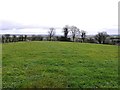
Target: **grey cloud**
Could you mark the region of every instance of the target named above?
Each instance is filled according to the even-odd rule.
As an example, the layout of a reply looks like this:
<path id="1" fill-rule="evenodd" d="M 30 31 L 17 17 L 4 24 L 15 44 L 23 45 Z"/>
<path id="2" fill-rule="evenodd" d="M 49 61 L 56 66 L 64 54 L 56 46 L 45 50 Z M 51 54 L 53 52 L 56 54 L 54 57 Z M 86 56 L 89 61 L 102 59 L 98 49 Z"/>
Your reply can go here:
<path id="1" fill-rule="evenodd" d="M 43 26 L 35 25 L 23 25 L 19 23 L 8 21 L 0 21 L 0 30 L 6 30 L 19 29 L 29 29 L 36 28 L 45 29 L 49 29 L 50 27 Z M 59 27 L 54 27 L 57 29 L 62 29 Z"/>
<path id="2" fill-rule="evenodd" d="M 21 24 L 9 21 L 0 21 L 0 30 L 10 30 L 15 28 L 16 29 L 23 28 L 23 25 Z"/>
<path id="3" fill-rule="evenodd" d="M 116 28 L 107 28 L 103 30 L 105 31 L 109 34 L 118 34 L 118 29 Z"/>

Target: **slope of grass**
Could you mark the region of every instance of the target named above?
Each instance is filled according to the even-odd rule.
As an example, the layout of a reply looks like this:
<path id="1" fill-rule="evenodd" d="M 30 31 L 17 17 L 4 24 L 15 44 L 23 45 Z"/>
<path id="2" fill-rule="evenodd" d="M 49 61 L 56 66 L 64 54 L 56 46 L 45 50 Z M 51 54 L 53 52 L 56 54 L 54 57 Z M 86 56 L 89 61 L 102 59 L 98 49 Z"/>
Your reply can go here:
<path id="1" fill-rule="evenodd" d="M 3 56 L 2 60 L 3 64 L 3 77 L 2 75 L 3 81 L 3 87 L 6 88 L 31 88 L 38 87 L 47 88 L 47 87 L 51 88 L 60 87 L 60 88 L 65 87 L 69 87 L 90 88 L 117 88 L 118 86 L 118 48 L 117 46 L 107 45 L 91 44 L 83 43 L 61 42 L 47 42 L 41 41 L 43 42 L 25 42 L 13 43 L 3 44 Z"/>

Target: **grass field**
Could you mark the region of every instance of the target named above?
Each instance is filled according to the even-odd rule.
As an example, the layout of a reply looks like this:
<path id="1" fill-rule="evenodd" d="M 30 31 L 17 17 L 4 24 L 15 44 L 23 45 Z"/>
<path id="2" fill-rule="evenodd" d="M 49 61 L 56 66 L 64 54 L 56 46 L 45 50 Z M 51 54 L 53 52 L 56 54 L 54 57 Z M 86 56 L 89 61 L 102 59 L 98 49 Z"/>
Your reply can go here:
<path id="1" fill-rule="evenodd" d="M 118 86 L 118 48 L 117 46 L 107 45 L 93 44 L 83 43 L 63 42 L 54 42 L 42 41 L 40 42 L 25 42 L 11 43 L 3 44 L 2 50 L 3 54 L 2 58 L 3 70 L 2 74 L 3 84 L 3 88 L 33 88 L 37 87 L 48 88 L 58 88 L 56 87 L 65 88 L 73 87 L 72 88 L 76 87 L 81 88 L 117 88 Z"/>

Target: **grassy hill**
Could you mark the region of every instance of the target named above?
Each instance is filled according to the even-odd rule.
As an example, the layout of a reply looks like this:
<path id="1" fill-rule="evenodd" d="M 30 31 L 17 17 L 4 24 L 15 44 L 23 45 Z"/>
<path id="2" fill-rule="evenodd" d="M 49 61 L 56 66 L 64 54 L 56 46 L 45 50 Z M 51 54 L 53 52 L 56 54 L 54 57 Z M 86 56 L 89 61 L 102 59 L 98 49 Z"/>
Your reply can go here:
<path id="1" fill-rule="evenodd" d="M 83 43 L 63 42 L 54 42 L 43 41 L 39 42 L 25 42 L 11 43 L 3 44 L 3 57 L 2 61 L 3 65 L 3 77 L 2 75 L 3 81 L 3 87 L 12 88 L 21 88 L 19 87 L 26 88 L 33 88 L 38 87 L 47 88 L 47 87 L 51 88 L 60 87 L 60 88 L 64 87 L 68 87 L 91 88 L 117 88 L 118 86 L 118 47 L 116 46 L 109 45 L 91 44 Z"/>

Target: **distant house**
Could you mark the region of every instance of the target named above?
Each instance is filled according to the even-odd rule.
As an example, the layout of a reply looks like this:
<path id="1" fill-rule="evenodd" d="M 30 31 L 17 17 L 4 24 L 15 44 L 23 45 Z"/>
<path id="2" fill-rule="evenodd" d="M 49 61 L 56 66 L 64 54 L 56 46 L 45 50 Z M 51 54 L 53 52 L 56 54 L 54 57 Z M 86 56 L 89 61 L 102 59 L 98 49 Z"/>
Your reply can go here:
<path id="1" fill-rule="evenodd" d="M 110 41 L 113 43 L 111 44 L 120 45 L 120 37 L 112 37 L 111 36 Z"/>
<path id="2" fill-rule="evenodd" d="M 47 41 L 47 37 L 43 37 L 43 41 Z"/>

